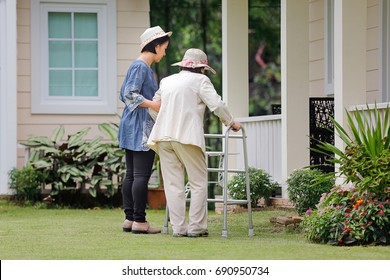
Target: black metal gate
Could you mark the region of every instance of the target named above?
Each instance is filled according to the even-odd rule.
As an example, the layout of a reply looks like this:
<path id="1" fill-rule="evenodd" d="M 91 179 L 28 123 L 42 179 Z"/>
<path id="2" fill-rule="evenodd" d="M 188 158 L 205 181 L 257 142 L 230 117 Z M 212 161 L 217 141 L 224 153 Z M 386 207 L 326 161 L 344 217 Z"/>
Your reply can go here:
<path id="1" fill-rule="evenodd" d="M 332 122 L 330 117 L 334 118 L 334 98 L 310 98 L 310 147 L 315 149 L 319 141 L 326 142 L 334 145 L 334 126 Z M 317 168 L 325 172 L 334 172 L 334 167 L 327 161 L 327 157 L 323 154 L 310 150 L 310 165 L 319 165 Z"/>

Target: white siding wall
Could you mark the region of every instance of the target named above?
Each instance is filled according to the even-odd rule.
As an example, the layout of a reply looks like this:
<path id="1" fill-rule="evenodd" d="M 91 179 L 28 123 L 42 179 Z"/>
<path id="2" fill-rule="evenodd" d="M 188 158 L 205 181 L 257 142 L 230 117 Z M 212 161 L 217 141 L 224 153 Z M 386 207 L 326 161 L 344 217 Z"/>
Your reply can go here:
<path id="1" fill-rule="evenodd" d="M 116 114 L 110 115 L 67 115 L 31 114 L 31 33 L 30 0 L 17 0 L 17 49 L 18 53 L 17 92 L 17 115 L 18 119 L 17 130 L 17 143 L 23 142 L 31 135 L 50 136 L 56 127 L 61 124 L 65 126 L 66 134 L 72 134 L 86 127 L 91 127 L 89 138 L 99 135 L 103 136 L 99 131 L 97 125 L 106 122 L 111 122 L 118 123 L 119 119 Z M 110 15 L 116 17 L 116 26 L 117 49 L 116 66 L 117 76 L 116 85 L 117 91 L 111 93 L 117 96 L 124 77 L 131 62 L 139 56 L 139 37 L 145 29 L 150 26 L 149 17 L 149 1 L 143 0 L 116 0 L 116 15 Z M 18 166 L 21 167 L 24 163 L 24 149 L 20 148 L 18 151 Z M 119 116 L 122 112 L 123 106 L 118 100 L 117 107 Z M 86 2 L 82 0 L 72 1 L 75 2 Z"/>

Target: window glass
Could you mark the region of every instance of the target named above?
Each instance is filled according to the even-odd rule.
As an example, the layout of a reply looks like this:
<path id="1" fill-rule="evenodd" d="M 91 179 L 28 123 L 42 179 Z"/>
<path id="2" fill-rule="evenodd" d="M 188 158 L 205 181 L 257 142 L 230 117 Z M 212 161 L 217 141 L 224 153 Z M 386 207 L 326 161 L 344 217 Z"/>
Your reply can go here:
<path id="1" fill-rule="evenodd" d="M 59 12 L 49 12 L 48 14 L 49 34 L 49 38 L 70 38 L 72 37 L 71 26 L 71 13 Z"/>
<path id="2" fill-rule="evenodd" d="M 50 96 L 72 96 L 72 71 L 70 70 L 50 70 L 49 73 L 49 88 Z"/>
<path id="3" fill-rule="evenodd" d="M 98 46 L 96 41 L 83 41 L 77 42 L 76 40 L 75 45 L 75 67 L 81 67 L 88 68 L 92 67 L 94 68 L 98 67 Z"/>
<path id="4" fill-rule="evenodd" d="M 75 13 L 74 16 L 75 34 L 75 38 L 97 38 L 97 14 L 95 13 Z"/>
<path id="5" fill-rule="evenodd" d="M 72 67 L 72 45 L 71 41 L 49 41 L 49 67 L 54 68 L 68 68 Z"/>
<path id="6" fill-rule="evenodd" d="M 87 96 L 89 97 L 98 96 L 98 57 L 97 24 L 97 13 L 77 13 L 49 12 L 48 17 L 49 27 L 48 31 L 49 45 L 49 96 L 62 96 L 66 97 L 79 96 Z"/>
<path id="7" fill-rule="evenodd" d="M 97 96 L 98 86 L 98 71 L 94 70 L 76 70 L 75 73 L 75 95 L 78 96 Z"/>

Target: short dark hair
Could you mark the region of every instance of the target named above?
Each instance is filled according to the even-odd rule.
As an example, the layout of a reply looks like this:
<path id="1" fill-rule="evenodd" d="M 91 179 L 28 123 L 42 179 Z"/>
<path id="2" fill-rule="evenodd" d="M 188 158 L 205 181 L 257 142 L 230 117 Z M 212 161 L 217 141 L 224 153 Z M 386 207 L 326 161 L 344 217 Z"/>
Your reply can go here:
<path id="1" fill-rule="evenodd" d="M 194 68 L 188 67 L 180 67 L 180 70 L 184 70 L 196 73 L 203 74 L 202 71 L 205 67 L 198 67 Z"/>
<path id="2" fill-rule="evenodd" d="M 166 35 L 166 36 L 161 37 L 154 40 L 150 42 L 146 45 L 144 47 L 141 51 L 141 53 L 146 51 L 149 52 L 156 54 L 156 52 L 155 48 L 159 45 L 161 45 L 167 42 L 170 42 L 170 36 Z"/>

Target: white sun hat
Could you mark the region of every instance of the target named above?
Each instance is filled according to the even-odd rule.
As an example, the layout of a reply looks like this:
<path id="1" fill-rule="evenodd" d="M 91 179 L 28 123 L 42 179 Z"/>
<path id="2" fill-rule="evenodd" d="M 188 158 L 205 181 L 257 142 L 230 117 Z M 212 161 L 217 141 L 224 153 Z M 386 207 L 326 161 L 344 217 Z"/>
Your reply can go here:
<path id="1" fill-rule="evenodd" d="M 149 43 L 158 38 L 164 37 L 165 36 L 169 36 L 169 38 L 172 34 L 172 32 L 166 32 L 159 26 L 155 26 L 147 29 L 144 32 L 140 37 L 141 43 L 141 50 Z"/>
<path id="2" fill-rule="evenodd" d="M 191 48 L 186 51 L 182 60 L 182 61 L 172 64 L 172 66 L 179 66 L 189 68 L 198 68 L 203 67 L 207 70 L 211 71 L 214 74 L 216 74 L 216 71 L 208 65 L 207 55 L 201 50 L 199 49 Z"/>

